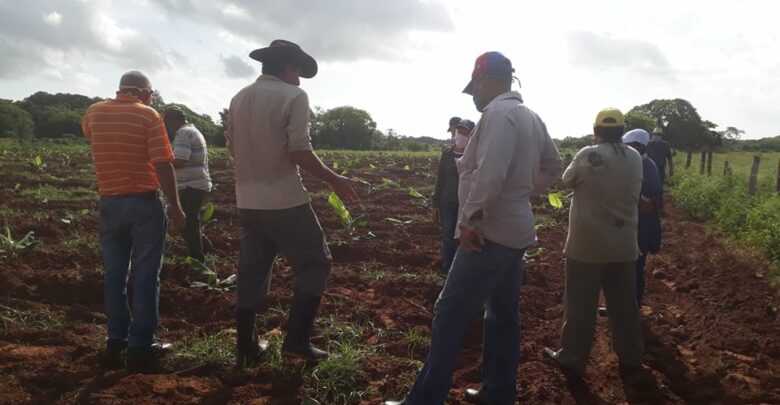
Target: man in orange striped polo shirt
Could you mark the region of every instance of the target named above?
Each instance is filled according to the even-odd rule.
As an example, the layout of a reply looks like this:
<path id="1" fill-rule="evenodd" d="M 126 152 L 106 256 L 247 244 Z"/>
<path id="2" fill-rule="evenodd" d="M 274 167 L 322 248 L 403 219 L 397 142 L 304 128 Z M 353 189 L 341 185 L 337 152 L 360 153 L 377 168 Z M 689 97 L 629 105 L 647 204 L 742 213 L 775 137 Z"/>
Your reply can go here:
<path id="1" fill-rule="evenodd" d="M 168 201 L 168 209 L 173 229 L 180 229 L 186 220 L 179 201 L 172 162 L 173 156 L 162 117 L 150 106 L 153 92 L 149 78 L 140 72 L 132 71 L 122 76 L 116 98 L 96 103 L 89 108 L 82 119 L 82 128 L 86 138 L 91 141 L 100 198 L 99 206 L 100 216 L 99 230 L 105 269 L 104 295 L 108 327 L 108 338 L 105 360 L 109 366 L 118 366 L 121 354 L 127 347 L 127 366 L 131 369 L 140 369 L 150 364 L 157 355 L 170 348 L 169 344 L 155 342 L 154 333 L 158 323 L 159 289 L 159 273 L 162 265 L 167 223 L 164 201 L 158 192 L 161 187 Z M 132 309 L 128 306 L 127 290 L 128 270 L 134 278 Z"/>

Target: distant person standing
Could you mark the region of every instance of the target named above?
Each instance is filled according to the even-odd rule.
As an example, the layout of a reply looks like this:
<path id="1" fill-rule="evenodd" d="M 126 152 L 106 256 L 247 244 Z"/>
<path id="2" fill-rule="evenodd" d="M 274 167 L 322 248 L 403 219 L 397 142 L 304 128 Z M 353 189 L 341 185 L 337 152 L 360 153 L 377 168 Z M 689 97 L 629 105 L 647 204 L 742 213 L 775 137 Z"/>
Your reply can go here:
<path id="1" fill-rule="evenodd" d="M 569 229 L 564 251 L 566 259 L 565 267 L 564 320 L 561 335 L 562 348 L 557 351 L 546 347 L 542 354 L 553 359 L 565 371 L 583 378 L 591 351 L 600 290 L 603 290 L 609 312 L 609 320 L 614 348 L 617 353 L 621 371 L 632 371 L 640 368 L 644 351 L 636 294 L 636 264 L 638 256 L 637 235 L 638 208 L 642 181 L 642 161 L 638 152 L 622 143 L 624 115 L 617 109 L 605 109 L 598 113 L 593 128 L 596 145 L 583 148 L 576 155 L 564 173 L 562 180 L 564 186 L 572 188 L 574 192 L 569 214 Z"/>
<path id="2" fill-rule="evenodd" d="M 659 176 L 659 171 L 654 162 L 646 153 L 647 146 L 650 142 L 650 135 L 642 129 L 635 129 L 624 134 L 622 141 L 636 150 L 642 156 L 642 172 L 643 176 L 638 211 L 638 230 L 637 228 L 639 255 L 636 265 L 637 291 L 637 302 L 641 306 L 645 289 L 645 265 L 648 254 L 660 251 L 661 246 L 662 232 L 659 214 L 660 201 L 662 194 L 662 186 Z"/>
<path id="3" fill-rule="evenodd" d="M 663 131 L 660 127 L 656 127 L 653 132 L 650 143 L 647 146 L 647 155 L 653 160 L 657 167 L 661 186 L 661 193 L 659 205 L 660 210 L 663 210 L 663 188 L 665 184 L 667 161 L 669 166 L 669 177 L 673 176 L 674 171 L 673 160 L 673 152 L 671 147 L 667 142 L 663 140 Z"/>
<path id="4" fill-rule="evenodd" d="M 82 130 L 91 144 L 100 197 L 99 206 L 100 217 L 99 228 L 103 259 L 106 267 L 104 289 L 108 335 L 106 359 L 110 366 L 118 365 L 122 351 L 127 347 L 127 366 L 131 369 L 139 369 L 151 364 L 157 355 L 170 348 L 170 344 L 156 343 L 154 334 L 158 324 L 159 290 L 159 275 L 162 265 L 166 234 L 166 220 L 165 203 L 158 192 L 161 187 L 168 200 L 168 211 L 175 231 L 184 226 L 186 219 L 179 201 L 174 170 L 171 163 L 174 159 L 162 118 L 150 105 L 153 99 L 153 92 L 149 78 L 141 72 L 131 71 L 122 75 L 115 98 L 99 102 L 89 107 L 82 119 Z M 133 278 L 132 311 L 128 303 L 127 285 L 129 275 Z"/>
<path id="5" fill-rule="evenodd" d="M 235 94 L 230 104 L 226 137 L 228 147 L 235 160 L 235 184 L 239 219 L 242 231 L 237 286 L 237 360 L 239 366 L 254 363 L 264 344 L 258 340 L 255 323 L 256 309 L 266 298 L 271 279 L 272 266 L 279 252 L 284 255 L 294 270 L 293 296 L 282 350 L 314 361 L 326 358 L 328 353 L 311 345 L 310 339 L 315 319 L 331 268 L 331 255 L 321 227 L 311 205 L 311 200 L 299 174 L 298 167 L 331 185 L 337 194 L 348 203 L 358 199 L 354 188 L 362 183 L 335 173 L 322 163 L 312 148 L 309 132 L 309 100 L 305 91 L 300 88 L 300 77 L 311 78 L 317 74 L 318 63 L 297 45 L 286 40 L 274 40 L 270 46 L 252 51 L 249 56 L 262 63 L 262 76 Z"/>
<path id="6" fill-rule="evenodd" d="M 448 273 L 458 246 L 458 241 L 455 236 L 458 214 L 458 188 L 459 176 L 455 161 L 462 157 L 470 135 L 475 125 L 473 121 L 464 118 L 456 126 L 456 134 L 452 145 L 443 151 L 438 165 L 435 189 L 432 199 L 433 210 L 432 214 L 434 222 L 439 222 L 443 247 L 442 252 L 442 274 Z"/>
<path id="7" fill-rule="evenodd" d="M 453 140 L 457 133 L 456 126 L 461 122 L 461 118 L 456 116 L 454 116 L 450 118 L 447 132 L 449 133 L 451 137 L 450 139 Z"/>
<path id="8" fill-rule="evenodd" d="M 184 233 L 184 239 L 189 256 L 202 262 L 204 261 L 200 214 L 201 208 L 208 194 L 212 188 L 208 162 L 208 150 L 205 138 L 193 124 L 188 122 L 181 108 L 177 106 L 172 106 L 166 109 L 164 120 L 169 134 L 175 134 L 173 140 L 174 167 L 176 174 L 178 188 L 182 207 L 187 217 Z"/>

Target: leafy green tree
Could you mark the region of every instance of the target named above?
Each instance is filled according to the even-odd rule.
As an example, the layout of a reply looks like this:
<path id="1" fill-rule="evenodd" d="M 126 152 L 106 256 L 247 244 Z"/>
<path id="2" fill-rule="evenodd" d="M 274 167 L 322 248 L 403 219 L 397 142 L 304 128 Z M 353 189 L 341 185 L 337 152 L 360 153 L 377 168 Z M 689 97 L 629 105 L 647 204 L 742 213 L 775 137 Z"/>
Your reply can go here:
<path id="1" fill-rule="evenodd" d="M 569 149 L 578 150 L 588 146 L 594 145 L 594 138 L 592 134 L 580 137 L 576 137 L 568 136 L 560 140 L 554 140 L 554 141 L 559 149 Z"/>
<path id="2" fill-rule="evenodd" d="M 35 136 L 48 138 L 59 137 L 65 134 L 70 134 L 82 136 L 80 125 L 81 116 L 89 106 L 101 100 L 99 97 L 92 98 L 78 94 L 60 93 L 54 94 L 38 91 L 17 104 L 31 115 L 35 124 Z"/>
<path id="3" fill-rule="evenodd" d="M 655 120 L 655 124 L 663 130 L 666 139 L 673 147 L 682 148 L 697 147 L 707 145 L 710 141 L 710 135 L 697 111 L 690 102 L 680 98 L 671 100 L 665 99 L 658 99 L 646 104 L 634 107 L 627 114 L 631 115 L 640 114 L 651 117 Z"/>
<path id="4" fill-rule="evenodd" d="M 9 100 L 4 100 L 0 99 L 0 137 L 12 137 L 22 139 L 29 139 L 33 137 L 34 133 L 34 124 L 32 115 Z"/>
<path id="5" fill-rule="evenodd" d="M 49 106 L 44 108 L 40 117 L 36 124 L 36 136 L 40 138 L 58 138 L 66 134 L 72 134 L 80 137 L 83 136 L 81 128 L 81 120 L 84 110 L 82 109 L 70 109 L 64 106 Z"/>
<path id="6" fill-rule="evenodd" d="M 372 149 L 375 138 L 376 124 L 367 111 L 348 106 L 334 108 L 320 113 L 315 112 L 312 124 L 312 133 L 313 143 L 318 147 L 341 149 L 366 150 Z"/>
<path id="7" fill-rule="evenodd" d="M 635 129 L 642 129 L 650 133 L 651 133 L 657 125 L 656 119 L 649 115 L 640 111 L 636 111 L 633 109 L 625 115 L 625 130 L 628 131 Z"/>
<path id="8" fill-rule="evenodd" d="M 722 136 L 726 139 L 733 140 L 738 140 L 742 137 L 740 136 L 746 132 L 744 131 L 732 126 L 728 126 L 725 130 L 720 132 Z"/>

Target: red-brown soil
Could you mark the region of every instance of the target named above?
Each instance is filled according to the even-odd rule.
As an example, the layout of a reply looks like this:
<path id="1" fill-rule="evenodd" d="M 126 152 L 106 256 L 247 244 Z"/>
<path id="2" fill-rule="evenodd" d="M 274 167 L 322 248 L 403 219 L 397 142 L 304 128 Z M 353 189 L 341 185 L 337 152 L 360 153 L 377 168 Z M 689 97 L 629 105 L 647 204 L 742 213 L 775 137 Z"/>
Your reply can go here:
<path id="1" fill-rule="evenodd" d="M 558 346 L 563 309 L 562 296 L 564 283 L 562 247 L 566 234 L 566 219 L 539 202 L 536 212 L 558 222 L 539 229 L 539 245 L 546 250 L 527 264 L 522 297 L 523 330 L 522 359 L 518 383 L 520 403 L 780 403 L 780 347 L 777 290 L 769 285 L 766 261 L 734 246 L 706 225 L 682 213 L 669 200 L 664 225 L 664 249 L 648 261 L 646 305 L 642 309 L 647 351 L 644 363 L 648 381 L 624 387 L 611 347 L 607 319 L 599 319 L 587 379 L 589 389 L 568 388 L 563 374 L 540 355 L 544 346 Z M 94 241 L 97 230 L 94 199 L 44 202 L 21 196 L 20 190 L 46 184 L 62 188 L 95 187 L 88 158 L 63 166 L 52 161 L 45 171 L 56 178 L 31 182 L 37 172 L 24 162 L 3 161 L 0 179 L 0 207 L 20 210 L 24 213 L 7 219 L 17 237 L 32 229 L 44 244 L 25 256 L 0 258 L 0 309 L 58 319 L 57 325 L 5 322 L 0 330 L 0 403 L 222 403 L 299 404 L 307 395 L 303 379 L 268 366 L 237 372 L 232 366 L 173 358 L 156 374 L 136 374 L 100 368 L 98 355 L 103 346 L 105 317 L 102 312 L 102 264 L 98 245 Z M 335 263 L 321 311 L 322 317 L 337 316 L 339 321 L 374 325 L 358 337 L 361 344 L 378 348 L 362 359 L 358 388 L 369 393 L 361 403 L 378 405 L 383 397 L 398 397 L 408 386 L 417 366 L 408 359 L 423 360 L 427 349 L 411 347 L 401 333 L 414 329 L 429 336 L 432 306 L 440 289 L 437 228 L 429 221 L 429 209 L 407 193 L 410 186 L 428 194 L 436 164 L 434 159 L 384 156 L 363 160 L 347 171 L 378 186 L 384 177 L 401 184 L 401 188 L 379 187 L 365 194 L 362 202 L 349 207 L 354 216 L 369 215 L 369 225 L 357 233 L 374 232 L 374 240 L 336 244 L 344 240 L 338 220 L 327 204 L 323 184 L 307 178 L 307 186 L 314 195 L 313 204 L 330 241 Z M 162 274 L 160 339 L 177 342 L 197 334 L 216 333 L 233 328 L 233 295 L 189 287 L 191 282 L 203 279 L 182 263 L 182 241 L 173 235 Z M 229 160 L 217 158 L 211 164 L 216 187 L 208 200 L 217 204 L 217 221 L 206 229 L 222 277 L 236 269 L 240 230 L 237 221 Z M 480 385 L 481 321 L 475 320 L 462 349 L 449 402 L 460 405 L 464 389 Z M 286 307 L 290 302 L 292 272 L 283 260 L 276 265 L 269 307 Z M 284 328 L 285 314 L 269 311 L 262 320 L 266 329 Z M 68 225 L 58 219 L 58 210 L 79 211 L 87 207 L 91 212 Z M 68 240 L 91 235 L 93 241 L 75 249 L 66 247 Z M 340 160 L 342 165 L 351 158 L 331 154 L 325 161 Z M 384 273 L 374 278 L 364 276 L 367 267 Z M 389 217 L 413 222 L 400 226 L 385 219 Z"/>

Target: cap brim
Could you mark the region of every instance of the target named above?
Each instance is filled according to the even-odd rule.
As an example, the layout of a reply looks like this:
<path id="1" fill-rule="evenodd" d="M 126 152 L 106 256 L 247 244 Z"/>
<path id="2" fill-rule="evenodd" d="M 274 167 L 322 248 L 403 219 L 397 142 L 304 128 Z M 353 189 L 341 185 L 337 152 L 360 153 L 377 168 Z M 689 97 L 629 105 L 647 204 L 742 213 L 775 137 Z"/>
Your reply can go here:
<path id="1" fill-rule="evenodd" d="M 471 95 L 475 94 L 474 93 L 474 83 L 473 78 L 472 81 L 471 79 L 465 88 L 464 87 L 463 93 Z"/>
<path id="2" fill-rule="evenodd" d="M 312 78 L 318 73 L 318 64 L 314 58 L 302 50 L 296 48 L 294 57 L 301 66 L 301 72 L 300 76 L 304 78 Z M 279 49 L 277 48 L 268 47 L 264 48 L 256 49 L 249 53 L 249 57 L 259 62 L 263 63 L 272 58 L 280 56 Z"/>

